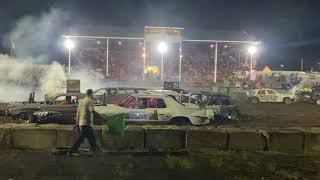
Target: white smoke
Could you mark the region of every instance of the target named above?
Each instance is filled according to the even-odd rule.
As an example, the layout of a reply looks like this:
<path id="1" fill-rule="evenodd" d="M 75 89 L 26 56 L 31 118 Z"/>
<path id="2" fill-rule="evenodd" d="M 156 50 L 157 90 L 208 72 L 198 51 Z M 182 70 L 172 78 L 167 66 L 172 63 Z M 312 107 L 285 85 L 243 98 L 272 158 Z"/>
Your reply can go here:
<path id="1" fill-rule="evenodd" d="M 0 102 L 21 101 L 28 101 L 29 93 L 36 90 L 36 97 L 39 99 L 43 99 L 43 94 L 52 94 L 65 87 L 64 83 L 66 78 L 63 67 L 59 63 L 54 62 L 50 65 L 47 64 L 52 60 L 52 56 L 49 53 L 53 46 L 57 46 L 52 42 L 56 42 L 57 37 L 62 34 L 63 25 L 68 17 L 66 13 L 59 9 L 50 9 L 49 11 L 44 13 L 39 16 L 26 16 L 17 21 L 13 29 L 2 38 L 5 40 L 2 44 L 7 45 L 8 49 L 11 49 L 13 57 L 4 54 L 0 54 Z"/>
<path id="2" fill-rule="evenodd" d="M 57 62 L 53 62 L 43 74 L 42 78 L 40 80 L 40 92 L 43 93 L 41 94 L 50 97 L 57 93 L 61 93 L 65 92 L 66 82 L 66 77 L 65 73 L 64 68 L 62 65 Z"/>
<path id="3" fill-rule="evenodd" d="M 48 54 L 49 51 L 52 46 L 55 39 L 57 35 L 60 36 L 66 20 L 67 20 L 68 16 L 66 13 L 59 9 L 51 9 L 47 12 L 46 12 L 39 16 L 26 16 L 18 20 L 13 30 L 8 33 L 5 38 L 8 42 L 3 44 L 10 44 L 14 55 L 18 58 L 28 58 L 34 63 L 39 63 L 41 64 L 49 62 L 51 60 Z"/>

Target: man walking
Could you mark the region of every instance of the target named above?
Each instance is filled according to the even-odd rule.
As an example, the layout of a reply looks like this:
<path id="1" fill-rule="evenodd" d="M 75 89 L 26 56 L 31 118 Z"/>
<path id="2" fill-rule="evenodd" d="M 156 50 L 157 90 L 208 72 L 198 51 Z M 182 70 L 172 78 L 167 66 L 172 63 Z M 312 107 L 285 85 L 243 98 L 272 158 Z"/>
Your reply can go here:
<path id="1" fill-rule="evenodd" d="M 77 139 L 74 144 L 71 148 L 69 152 L 72 155 L 80 155 L 77 153 L 78 149 L 83 142 L 84 142 L 85 138 L 87 138 L 91 147 L 91 150 L 94 152 L 98 151 L 99 148 L 96 143 L 96 139 L 93 132 L 93 118 L 94 108 L 93 93 L 92 89 L 88 89 L 86 93 L 86 97 L 82 100 L 80 102 L 77 109 L 76 120 L 76 124 L 80 129 Z"/>

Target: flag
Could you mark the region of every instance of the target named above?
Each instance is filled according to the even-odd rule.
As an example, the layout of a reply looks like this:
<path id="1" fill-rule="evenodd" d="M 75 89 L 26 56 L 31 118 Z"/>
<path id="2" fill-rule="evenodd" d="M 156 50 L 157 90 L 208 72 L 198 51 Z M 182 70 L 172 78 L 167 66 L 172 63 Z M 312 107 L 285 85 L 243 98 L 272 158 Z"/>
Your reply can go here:
<path id="1" fill-rule="evenodd" d="M 120 113 L 122 114 L 119 114 L 108 116 L 104 119 L 105 124 L 107 124 L 108 128 L 104 133 L 109 134 L 113 136 L 123 136 L 124 134 L 125 122 L 125 118 L 124 113 Z"/>

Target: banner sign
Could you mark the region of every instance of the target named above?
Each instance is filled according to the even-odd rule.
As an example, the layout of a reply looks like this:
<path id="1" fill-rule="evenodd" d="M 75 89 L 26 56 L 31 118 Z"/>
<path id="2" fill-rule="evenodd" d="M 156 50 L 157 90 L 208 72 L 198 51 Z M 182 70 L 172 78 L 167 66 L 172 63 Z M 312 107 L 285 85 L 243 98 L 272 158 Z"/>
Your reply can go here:
<path id="1" fill-rule="evenodd" d="M 69 79 L 68 81 L 67 79 L 67 93 L 79 93 L 80 91 L 80 80 L 73 80 Z"/>
<path id="2" fill-rule="evenodd" d="M 179 89 L 179 82 L 164 82 L 164 89 L 167 90 Z"/>

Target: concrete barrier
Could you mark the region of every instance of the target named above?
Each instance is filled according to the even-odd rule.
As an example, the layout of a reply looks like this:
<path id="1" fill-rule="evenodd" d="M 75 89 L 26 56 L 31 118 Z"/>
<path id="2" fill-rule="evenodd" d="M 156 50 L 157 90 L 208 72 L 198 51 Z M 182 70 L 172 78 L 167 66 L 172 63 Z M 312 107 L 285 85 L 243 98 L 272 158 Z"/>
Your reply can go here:
<path id="1" fill-rule="evenodd" d="M 73 126 L 59 126 L 61 127 L 57 128 L 57 140 L 56 147 L 59 148 L 70 148 L 73 144 L 75 141 L 76 137 L 76 133 L 73 129 Z"/>
<path id="2" fill-rule="evenodd" d="M 186 130 L 183 129 L 173 128 L 168 129 L 164 128 L 146 128 L 145 131 L 145 148 L 151 150 L 159 150 L 157 151 L 166 150 L 179 150 L 186 149 Z"/>
<path id="3" fill-rule="evenodd" d="M 51 149 L 56 147 L 57 137 L 56 130 L 54 129 L 48 129 L 37 127 L 13 127 L 11 130 L 12 144 L 14 148 L 29 149 L 33 149 L 37 150 L 44 149 Z"/>
<path id="4" fill-rule="evenodd" d="M 226 149 L 227 145 L 228 135 L 226 131 L 222 129 L 210 129 L 212 130 L 206 129 L 205 130 L 199 129 L 188 129 L 187 132 L 187 149 L 190 150 L 212 149 Z"/>
<path id="5" fill-rule="evenodd" d="M 78 135 L 75 130 L 74 130 L 72 125 L 62 125 L 57 128 L 57 140 L 56 147 L 59 148 L 70 148 L 74 143 Z M 94 127 L 94 132 L 96 139 L 98 145 L 101 146 L 102 144 L 101 135 L 102 137 L 101 131 L 101 127 L 97 126 L 99 127 Z M 90 148 L 89 142 L 86 138 L 84 142 L 80 147 L 83 148 Z"/>
<path id="6" fill-rule="evenodd" d="M 126 127 L 125 131 L 124 136 L 111 136 L 108 132 L 108 128 L 105 126 L 103 126 L 102 131 L 102 147 L 107 150 L 140 150 L 144 149 L 144 129 L 140 126 L 130 126 Z"/>
<path id="7" fill-rule="evenodd" d="M 235 129 L 227 129 L 229 136 L 228 148 L 234 150 L 247 150 L 254 151 L 265 150 L 267 145 L 266 137 L 262 135 L 262 133 L 257 130 L 247 129 L 237 129 L 233 128 Z"/>
<path id="8" fill-rule="evenodd" d="M 289 152 L 303 152 L 304 150 L 304 132 L 298 131 L 290 131 L 280 130 L 278 131 L 273 131 L 269 132 L 269 138 L 268 143 L 269 149 L 270 151 Z"/>
<path id="9" fill-rule="evenodd" d="M 252 151 L 265 150 L 284 152 L 320 152 L 320 128 L 298 129 L 278 129 L 267 132 L 263 132 L 259 130 L 232 128 L 224 129 L 220 129 L 204 127 L 190 127 L 164 126 L 126 126 L 124 137 L 109 136 L 101 126 L 96 126 L 94 131 L 98 144 L 107 150 L 131 150 L 135 151 L 146 150 L 156 151 L 167 150 L 182 150 L 186 149 L 191 150 L 219 149 L 246 150 Z M 76 135 L 72 125 L 42 125 L 38 126 L 34 124 L 9 124 L 0 125 L 0 149 L 9 148 L 36 149 L 35 150 L 69 147 L 75 142 Z M 85 148 L 90 148 L 89 143 L 87 141 L 80 147 Z"/>
<path id="10" fill-rule="evenodd" d="M 0 149 L 7 149 L 11 147 L 11 138 L 10 127 L 2 126 L 0 124 Z"/>
<path id="11" fill-rule="evenodd" d="M 313 129 L 309 129 L 304 132 L 305 138 L 305 152 L 320 152 L 320 128 L 311 128 Z"/>

